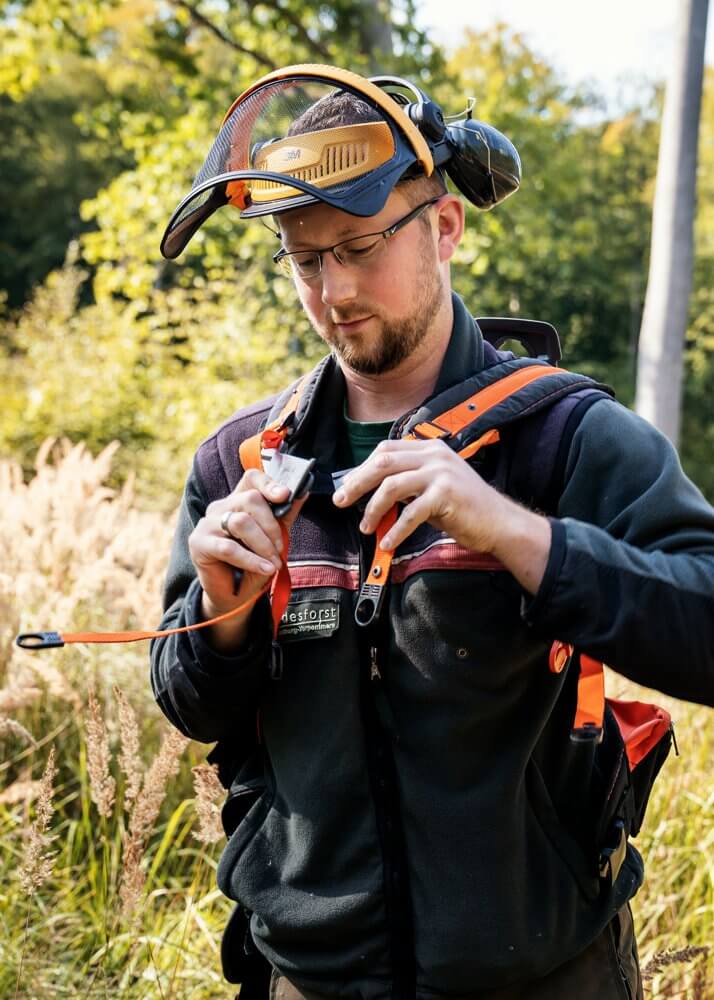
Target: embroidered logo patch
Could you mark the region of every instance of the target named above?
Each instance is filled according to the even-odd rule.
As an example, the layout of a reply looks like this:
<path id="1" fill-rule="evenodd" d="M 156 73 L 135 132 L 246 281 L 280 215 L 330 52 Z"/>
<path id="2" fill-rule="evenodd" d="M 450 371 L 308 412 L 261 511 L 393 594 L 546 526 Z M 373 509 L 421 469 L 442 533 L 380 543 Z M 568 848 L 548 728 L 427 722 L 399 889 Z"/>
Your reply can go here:
<path id="1" fill-rule="evenodd" d="M 278 640 L 295 640 L 312 638 L 329 637 L 339 628 L 339 605 L 337 601 L 331 600 L 314 600 L 288 606 L 281 619 L 278 631 Z"/>

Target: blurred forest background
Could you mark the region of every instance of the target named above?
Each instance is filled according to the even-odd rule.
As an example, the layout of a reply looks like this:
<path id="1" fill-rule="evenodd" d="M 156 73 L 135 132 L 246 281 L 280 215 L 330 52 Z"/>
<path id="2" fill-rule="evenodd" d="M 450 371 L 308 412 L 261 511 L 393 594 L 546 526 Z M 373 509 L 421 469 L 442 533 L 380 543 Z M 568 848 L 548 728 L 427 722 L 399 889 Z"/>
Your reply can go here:
<path id="1" fill-rule="evenodd" d="M 461 112 L 474 95 L 477 115 L 506 132 L 522 154 L 523 189 L 492 214 L 470 210 L 468 233 L 455 264 L 454 285 L 476 314 L 512 314 L 550 320 L 562 334 L 566 364 L 611 382 L 625 403 L 633 399 L 637 343 L 646 283 L 661 98 L 657 87 L 641 93 L 639 102 L 612 118 L 599 94 L 571 88 L 506 25 L 485 34 L 464 32 L 463 47 L 447 56 L 414 27 L 412 0 L 392 2 L 389 24 L 376 3 L 219 0 L 193 4 L 178 0 L 11 0 L 0 23 L 0 194 L 3 222 L 0 238 L 0 354 L 4 371 L 0 448 L 28 465 L 46 435 L 64 435 L 95 450 L 116 439 L 122 443 L 116 475 L 135 470 L 140 493 L 167 511 L 174 506 L 196 442 L 234 409 L 282 385 L 321 353 L 286 278 L 274 274 L 272 238 L 259 222 L 247 225 L 226 208 L 199 232 L 178 262 L 165 262 L 157 250 L 163 227 L 197 171 L 233 98 L 258 76 L 276 66 L 303 61 L 332 61 L 367 73 L 378 68 L 414 77 L 451 113 Z M 688 339 L 682 458 L 687 471 L 714 499 L 714 72 L 708 68 L 702 117 L 695 276 Z"/>
<path id="2" fill-rule="evenodd" d="M 200 764 L 206 748 L 171 741 L 148 692 L 146 648 L 76 647 L 42 657 L 17 650 L 10 641 L 20 628 L 149 628 L 159 619 L 159 590 L 181 486 L 197 443 L 233 410 L 285 385 L 322 354 L 286 278 L 273 270 L 274 239 L 260 223 L 244 224 L 232 208 L 217 213 L 176 263 L 162 260 L 157 249 L 166 221 L 198 169 L 232 100 L 261 74 L 293 62 L 330 62 L 362 72 L 393 72 L 412 78 L 453 114 L 475 96 L 476 114 L 510 136 L 523 160 L 523 189 L 491 214 L 469 209 L 468 229 L 454 266 L 454 285 L 475 314 L 528 316 L 551 321 L 561 333 L 566 364 L 611 383 L 626 404 L 633 400 L 637 345 L 646 282 L 662 91 L 653 85 L 615 116 L 597 90 L 572 87 L 505 23 L 483 34 L 464 30 L 462 47 L 445 53 L 414 26 L 416 0 L 3 0 L 0 5 L 0 354 L 3 405 L 0 409 L 0 731 L 0 996 L 228 997 L 219 973 L 218 942 L 230 909 L 213 885 L 221 838 L 214 825 L 220 793 Z M 650 881 L 636 903 L 649 995 L 711 997 L 714 963 L 708 951 L 714 929 L 712 738 L 702 710 L 674 705 L 686 736 L 686 765 L 670 762 L 639 844 L 649 863 Z M 688 333 L 681 455 L 687 472 L 714 501 L 714 72 L 707 68 L 702 112 L 694 284 Z"/>

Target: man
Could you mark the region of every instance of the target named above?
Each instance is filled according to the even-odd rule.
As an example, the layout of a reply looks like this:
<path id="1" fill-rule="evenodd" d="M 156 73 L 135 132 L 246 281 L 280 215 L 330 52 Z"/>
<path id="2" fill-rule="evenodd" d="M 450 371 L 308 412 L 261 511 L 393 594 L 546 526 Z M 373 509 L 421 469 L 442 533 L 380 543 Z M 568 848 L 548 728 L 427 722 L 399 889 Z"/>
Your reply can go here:
<path id="1" fill-rule="evenodd" d="M 545 436 L 545 414 L 528 418 L 498 444 L 467 462 L 439 440 L 404 440 L 405 416 L 500 361 L 450 286 L 449 263 L 464 230 L 463 202 L 444 188 L 441 163 L 471 200 L 500 201 L 508 148 L 478 123 L 488 154 L 488 171 L 475 179 L 461 171 L 459 130 L 444 133 L 424 94 L 408 106 L 395 90 L 383 105 L 373 85 L 329 67 L 297 67 L 265 78 L 235 103 L 190 196 L 179 206 L 162 245 L 172 257 L 214 208 L 231 200 L 247 216 L 272 213 L 300 302 L 331 354 L 303 386 L 296 411 L 285 421 L 289 454 L 317 461 L 314 487 L 279 518 L 274 511 L 291 496 L 260 467 L 242 468 L 237 448 L 274 421 L 289 394 L 242 409 L 201 445 L 187 484 L 166 585 L 166 628 L 221 621 L 154 642 L 151 677 L 157 699 L 172 722 L 196 740 L 215 741 L 231 763 L 230 839 L 219 865 L 218 884 L 252 916 L 245 941 L 238 913 L 224 937 L 224 968 L 238 980 L 247 946 L 272 968 L 271 995 L 278 998 L 611 998 L 643 995 L 628 902 L 642 882 L 642 862 L 632 846 L 605 875 L 594 862 L 613 737 L 577 744 L 569 739 L 578 676 L 548 671 L 550 643 L 561 638 L 631 677 L 677 696 L 711 703 L 714 672 L 714 512 L 683 475 L 670 444 L 645 423 L 598 392 L 571 412 L 552 517 L 517 501 L 533 495 L 534 483 L 517 485 L 533 442 Z M 354 606 L 383 551 L 395 553 L 382 606 L 365 628 Z M 290 535 L 291 596 L 274 640 L 266 586 L 281 566 L 285 527 Z M 395 523 L 383 520 L 396 503 Z"/>

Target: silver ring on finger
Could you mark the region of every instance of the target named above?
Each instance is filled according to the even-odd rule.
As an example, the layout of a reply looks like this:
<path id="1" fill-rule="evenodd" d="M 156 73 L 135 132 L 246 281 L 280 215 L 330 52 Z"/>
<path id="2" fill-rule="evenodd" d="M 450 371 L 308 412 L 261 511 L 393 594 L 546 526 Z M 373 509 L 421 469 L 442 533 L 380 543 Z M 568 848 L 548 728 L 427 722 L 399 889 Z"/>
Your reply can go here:
<path id="1" fill-rule="evenodd" d="M 235 541 L 240 542 L 240 539 L 231 532 L 229 526 L 229 520 L 235 511 L 230 510 L 223 513 L 220 522 L 220 527 L 222 531 L 226 536 Z"/>

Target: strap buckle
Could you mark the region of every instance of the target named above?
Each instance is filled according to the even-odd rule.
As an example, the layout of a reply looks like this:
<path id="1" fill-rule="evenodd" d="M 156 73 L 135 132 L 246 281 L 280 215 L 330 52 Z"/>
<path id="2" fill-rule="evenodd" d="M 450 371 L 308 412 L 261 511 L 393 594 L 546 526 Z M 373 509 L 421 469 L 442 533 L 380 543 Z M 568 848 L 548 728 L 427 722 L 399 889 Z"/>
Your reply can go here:
<path id="1" fill-rule="evenodd" d="M 40 649 L 63 647 L 65 644 L 60 634 L 55 631 L 46 631 L 42 632 L 31 632 L 19 634 L 16 638 L 16 643 L 20 648 L 33 650 Z"/>
<path id="2" fill-rule="evenodd" d="M 599 859 L 599 874 L 602 879 L 609 878 L 611 885 L 616 880 L 626 856 L 627 844 L 627 836 L 624 821 L 618 818 L 614 822 L 611 829 L 613 836 L 612 842 L 601 849 Z"/>
<path id="3" fill-rule="evenodd" d="M 367 626 L 378 618 L 381 610 L 386 590 L 385 584 L 365 582 L 361 588 L 354 612 L 356 623 L 361 626 Z"/>

